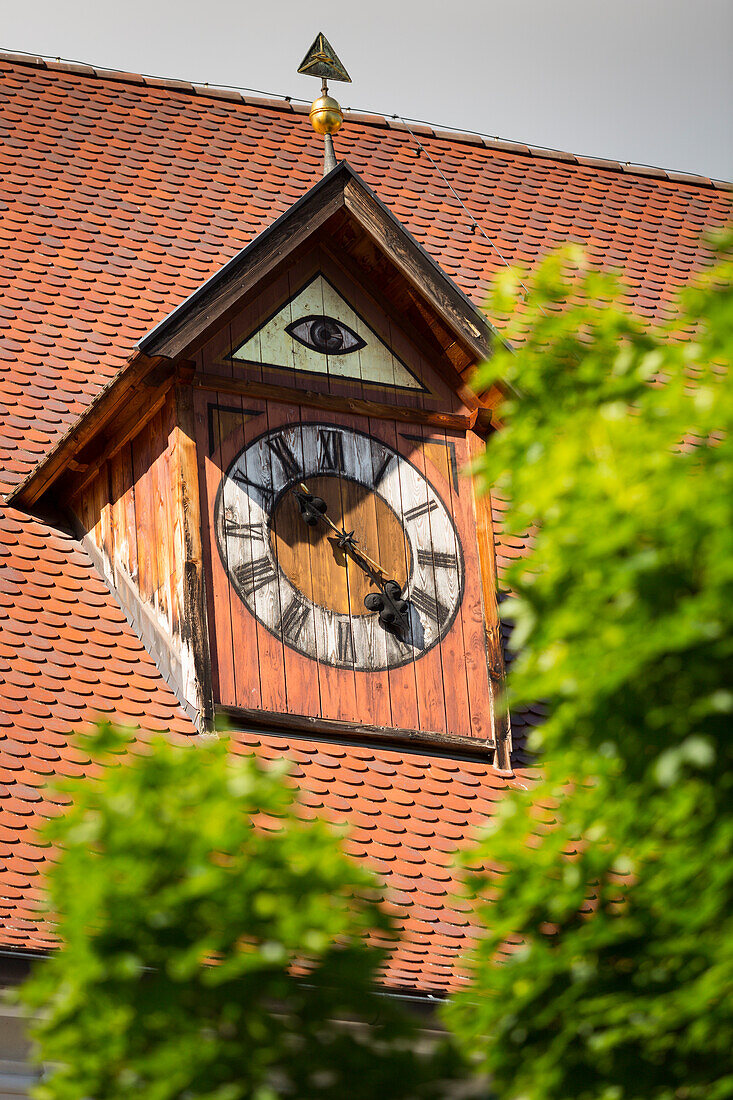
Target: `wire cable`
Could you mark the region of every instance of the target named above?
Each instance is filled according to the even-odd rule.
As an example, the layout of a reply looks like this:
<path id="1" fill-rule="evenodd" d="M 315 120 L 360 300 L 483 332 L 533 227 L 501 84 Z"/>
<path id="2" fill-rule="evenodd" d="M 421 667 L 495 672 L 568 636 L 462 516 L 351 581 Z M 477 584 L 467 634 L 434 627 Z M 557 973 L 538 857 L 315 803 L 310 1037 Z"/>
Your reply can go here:
<path id="1" fill-rule="evenodd" d="M 417 147 L 420 154 L 424 154 L 471 222 L 473 226 L 484 238 L 497 255 L 502 263 L 509 269 L 513 266 L 505 257 L 495 242 L 486 232 L 483 227 L 467 207 L 453 185 L 409 125 L 410 121 L 415 125 L 427 125 L 433 128 L 435 124 L 394 113 L 390 117 L 401 122 Z M 243 86 L 231 85 L 215 85 L 215 86 L 268 98 L 277 98 L 289 103 L 295 102 L 306 105 L 311 101 L 299 97 L 270 92 Z M 10 50 L 6 52 L 41 60 L 78 65 L 84 65 L 92 69 L 100 68 L 77 60 L 21 50 Z M 144 79 L 154 81 L 175 80 L 148 73 L 139 73 Z M 126 75 L 128 71 L 112 67 L 104 66 L 104 72 Z M 523 290 L 525 301 L 530 292 L 523 280 L 519 279 L 519 283 Z M 180 81 L 205 88 L 210 86 L 208 82 Z M 489 136 L 476 132 L 476 136 L 483 137 Z M 348 112 L 355 109 L 348 107 Z M 372 113 L 367 111 L 361 112 L 354 113 Z M 456 128 L 444 127 L 448 130 Z M 496 137 L 492 140 L 502 140 Z M 547 316 L 543 308 L 542 313 Z"/>
<path id="2" fill-rule="evenodd" d="M 502 141 L 525 146 L 529 151 L 538 150 L 544 153 L 554 153 L 567 157 L 567 151 L 556 148 L 485 133 L 423 119 L 395 114 L 386 117 L 384 112 L 376 112 L 371 108 L 362 108 L 352 106 L 344 108 L 345 112 L 376 115 L 381 118 L 390 117 L 402 121 L 406 126 L 408 122 L 438 130 L 470 135 L 491 141 Z M 238 91 L 268 98 L 280 99 L 288 103 L 310 104 L 310 99 L 277 92 L 270 92 L 239 85 L 186 80 L 180 82 L 191 84 L 196 87 Z M 75 59 L 4 47 L 0 46 L 0 51 L 30 58 L 85 66 L 93 70 L 129 75 L 130 70 L 109 66 L 98 66 Z M 666 179 L 668 170 L 646 162 L 623 161 L 617 158 L 607 158 L 599 155 L 598 159 L 606 161 L 609 167 L 646 168 L 652 170 Z M 139 73 L 144 79 L 159 82 L 180 79 L 175 77 L 166 78 L 159 74 Z M 701 176 L 697 173 L 689 173 L 703 181 L 710 182 L 709 178 Z"/>
<path id="3" fill-rule="evenodd" d="M 413 131 L 404 117 L 393 113 L 392 118 L 401 122 L 406 128 L 421 153 L 425 155 L 432 166 L 475 227 L 493 249 L 503 264 L 508 268 L 514 267 L 505 257 L 497 245 L 487 233 L 466 205 L 450 181 L 445 175 L 440 167 Z M 525 301 L 530 292 L 523 280 L 519 279 L 519 283 L 524 291 Z"/>

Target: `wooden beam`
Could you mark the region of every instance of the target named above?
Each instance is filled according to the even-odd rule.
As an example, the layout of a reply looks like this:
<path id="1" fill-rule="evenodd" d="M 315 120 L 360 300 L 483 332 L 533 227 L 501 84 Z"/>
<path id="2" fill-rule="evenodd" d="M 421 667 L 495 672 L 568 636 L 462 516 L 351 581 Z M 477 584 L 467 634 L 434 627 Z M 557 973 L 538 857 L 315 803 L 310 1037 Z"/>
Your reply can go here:
<path id="1" fill-rule="evenodd" d="M 506 674 L 503 653 L 497 595 L 497 577 L 494 533 L 490 494 L 478 495 L 475 479 L 471 479 L 474 502 L 487 646 L 487 658 L 496 744 L 495 767 L 501 775 L 512 775 L 510 717 L 506 706 L 505 693 Z M 469 449 L 473 458 L 478 457 L 484 450 L 484 441 L 473 432 L 468 435 Z"/>
<path id="2" fill-rule="evenodd" d="M 464 346 L 469 357 L 478 361 L 490 356 L 494 331 L 473 304 L 348 165 L 343 163 L 308 192 L 209 280 L 177 310 L 142 341 L 139 348 L 147 354 L 173 357 L 192 354 L 234 310 L 246 295 L 330 220 L 346 210 L 371 240 L 386 254 L 394 265 L 423 298 L 427 298 L 448 328 Z"/>
<path id="3" fill-rule="evenodd" d="M 142 394 L 138 393 L 138 400 L 131 399 L 119 421 L 112 421 L 115 429 L 95 457 L 86 462 L 79 463 L 74 460 L 68 461 L 68 469 L 75 472 L 63 479 L 64 493 L 70 501 L 84 490 L 98 473 L 107 461 L 112 459 L 126 444 L 130 442 L 158 411 L 164 404 L 166 395 L 175 383 L 176 376 L 173 372 L 156 388 L 151 390 L 143 383 Z"/>
<path id="4" fill-rule="evenodd" d="M 280 403 L 299 404 L 304 406 L 375 418 L 425 424 L 455 430 L 470 430 L 476 421 L 477 409 L 467 415 L 455 413 L 450 414 L 392 405 L 344 396 L 320 393 L 231 377 L 212 373 L 197 372 L 192 383 L 196 388 L 269 400 Z"/>
<path id="5" fill-rule="evenodd" d="M 181 636 L 183 645 L 190 647 L 198 697 L 204 724 L 209 725 L 213 716 L 213 689 L 203 559 L 199 479 L 196 446 L 193 392 L 191 385 L 177 384 L 176 389 L 176 448 L 178 468 L 176 482 L 176 523 L 181 525 L 179 543 L 182 554 L 181 567 L 182 571 L 183 603 L 181 621 Z"/>
<path id="6" fill-rule="evenodd" d="M 327 738 L 339 738 L 349 741 L 360 741 L 379 742 L 392 747 L 409 746 L 413 748 L 447 752 L 453 755 L 485 756 L 495 751 L 494 741 L 485 741 L 447 734 L 410 729 L 401 729 L 353 723 L 220 705 L 216 709 L 216 713 L 225 717 L 234 723 L 241 723 L 249 729 L 276 734 L 287 734 L 319 736 Z"/>
<path id="7" fill-rule="evenodd" d="M 31 506 L 48 490 L 67 465 L 116 414 L 125 409 L 132 389 L 158 368 L 165 367 L 167 361 L 158 356 L 151 357 L 136 351 L 120 371 L 99 394 L 75 424 L 8 497 L 9 502 Z"/>
<path id="8" fill-rule="evenodd" d="M 491 327 L 469 300 L 407 232 L 391 214 L 386 219 L 384 207 L 360 181 L 351 178 L 346 184 L 344 191 L 346 206 L 380 248 L 385 251 L 407 279 L 423 297 L 427 298 L 461 340 L 472 357 L 478 362 L 491 356 L 493 334 Z"/>

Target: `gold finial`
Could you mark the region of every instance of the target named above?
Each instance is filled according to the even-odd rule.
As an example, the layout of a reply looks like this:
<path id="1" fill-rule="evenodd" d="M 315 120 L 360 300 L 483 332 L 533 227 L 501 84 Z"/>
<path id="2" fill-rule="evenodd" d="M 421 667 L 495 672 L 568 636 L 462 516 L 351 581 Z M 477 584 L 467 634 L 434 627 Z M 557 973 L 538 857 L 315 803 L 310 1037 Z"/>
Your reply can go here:
<path id="1" fill-rule="evenodd" d="M 324 135 L 325 150 L 324 175 L 336 165 L 332 136 L 340 129 L 343 122 L 343 113 L 338 102 L 328 94 L 327 79 L 350 83 L 351 79 L 342 63 L 324 35 L 319 32 L 298 69 L 299 73 L 322 78 L 321 96 L 316 99 L 310 108 L 309 117 L 314 130 L 318 133 Z"/>
<path id="2" fill-rule="evenodd" d="M 327 85 L 323 90 L 322 95 L 313 102 L 309 112 L 309 116 L 313 129 L 318 133 L 325 135 L 331 135 L 337 132 L 343 123 L 343 114 L 339 103 L 327 93 Z"/>

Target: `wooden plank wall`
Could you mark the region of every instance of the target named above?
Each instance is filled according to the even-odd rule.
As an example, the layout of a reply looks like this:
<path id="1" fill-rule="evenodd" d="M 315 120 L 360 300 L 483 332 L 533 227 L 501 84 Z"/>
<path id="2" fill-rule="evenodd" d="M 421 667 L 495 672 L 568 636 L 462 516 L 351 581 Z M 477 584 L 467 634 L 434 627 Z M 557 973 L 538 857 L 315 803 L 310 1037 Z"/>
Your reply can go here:
<path id="1" fill-rule="evenodd" d="M 186 519 L 180 487 L 187 440 L 177 420 L 176 389 L 171 387 L 161 408 L 144 424 L 138 434 L 102 465 L 96 475 L 69 503 L 99 555 L 108 580 L 118 592 L 122 604 L 141 630 L 155 636 L 143 637 L 150 648 L 169 650 L 161 663 L 177 682 L 172 685 L 197 713 L 205 715 L 207 708 L 202 688 L 201 660 L 197 660 L 191 635 L 191 610 L 187 605 L 186 562 Z M 126 606 L 131 591 L 139 605 L 133 608 Z M 195 522 L 199 526 L 198 503 L 196 499 Z"/>
<path id="2" fill-rule="evenodd" d="M 374 421 L 301 407 L 257 401 L 200 391 L 195 394 L 200 483 L 203 491 L 204 539 L 215 698 L 223 705 L 268 713 L 277 713 L 488 740 L 494 737 L 474 502 L 470 483 L 459 474 L 470 458 L 465 433 L 445 433 L 436 429 L 380 419 Z M 270 621 L 270 629 L 249 611 L 232 583 L 225 558 L 215 536 L 215 506 L 228 468 L 245 446 L 265 432 L 292 424 L 329 424 L 362 432 L 383 442 L 412 463 L 430 482 L 452 516 L 461 542 L 465 583 L 458 611 L 450 628 L 429 651 L 387 671 L 334 667 L 319 650 L 307 657 L 288 644 L 283 634 L 271 628 L 278 616 L 256 607 L 257 599 L 273 599 L 272 588 L 254 597 L 256 615 Z M 429 579 L 428 598 L 447 600 L 456 574 L 436 564 Z M 395 552 L 393 531 L 379 530 L 379 517 L 374 513 L 378 559 L 386 563 Z M 311 577 L 298 578 L 301 589 L 321 583 L 311 558 Z M 422 540 L 429 544 L 431 518 L 428 514 Z M 402 501 L 402 521 L 411 501 Z"/>
<path id="3" fill-rule="evenodd" d="M 353 271 L 325 246 L 313 247 L 276 279 L 203 348 L 196 360 L 195 407 L 214 694 L 219 704 L 252 711 L 283 714 L 490 740 L 494 735 L 474 497 L 469 482 L 458 474 L 470 459 L 466 432 L 420 422 L 421 414 L 437 412 L 469 416 L 472 410 L 431 365 L 431 350 L 395 316 L 388 303 L 358 282 Z M 289 425 L 316 422 L 354 429 L 382 441 L 412 463 L 436 489 L 458 528 L 464 563 L 464 590 L 455 619 L 443 638 L 426 653 L 388 671 L 335 667 L 319 652 L 305 657 L 259 620 L 258 600 L 272 599 L 271 589 L 253 597 L 255 616 L 248 610 L 228 575 L 227 549 L 220 551 L 214 530 L 214 511 L 226 470 L 245 446 L 265 432 Z M 351 378 L 338 377 L 344 362 L 335 363 L 336 373 L 317 376 L 299 370 L 297 343 L 293 343 L 292 362 L 276 371 L 267 366 L 267 349 L 262 349 L 263 364 L 234 362 L 230 355 L 255 329 L 284 306 L 316 272 L 322 272 L 379 336 L 426 386 L 426 393 L 399 391 L 387 377 L 383 386 L 360 377 L 359 360 L 366 350 L 348 356 Z M 295 396 L 306 387 L 344 399 L 343 408 L 315 408 Z M 455 577 L 438 563 L 428 578 L 427 599 L 439 599 L 442 589 L 455 583 Z M 374 512 L 378 560 L 385 561 L 393 550 L 393 536 Z M 353 410 L 363 402 L 401 407 L 402 417 L 355 415 Z M 212 375 L 255 384 L 251 392 L 205 386 Z M 277 385 L 282 391 L 275 400 L 255 388 L 264 384 Z M 429 543 L 431 517 L 426 516 L 424 537 Z M 404 414 L 412 409 L 416 423 L 406 422 Z"/>
<path id="4" fill-rule="evenodd" d="M 174 400 L 171 393 L 163 406 L 132 441 L 104 464 L 95 478 L 72 503 L 85 529 L 104 558 L 113 575 L 121 567 L 137 585 L 141 601 L 155 610 L 161 624 L 172 636 L 180 627 L 180 615 L 174 522 L 175 440 Z"/>

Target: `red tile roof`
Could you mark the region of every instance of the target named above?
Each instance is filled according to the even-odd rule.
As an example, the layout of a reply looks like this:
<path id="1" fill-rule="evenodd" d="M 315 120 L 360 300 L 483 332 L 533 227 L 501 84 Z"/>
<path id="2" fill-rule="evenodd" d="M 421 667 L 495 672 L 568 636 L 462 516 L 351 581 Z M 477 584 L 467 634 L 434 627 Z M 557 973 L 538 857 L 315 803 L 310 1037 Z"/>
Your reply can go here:
<path id="1" fill-rule="evenodd" d="M 78 775 L 90 762 L 69 743 L 70 733 L 94 715 L 105 715 L 150 732 L 172 730 L 180 734 L 193 733 L 193 727 L 80 545 L 65 532 L 10 508 L 0 510 L 0 946 L 42 949 L 52 943 L 52 933 L 34 913 L 44 852 L 33 837 L 37 819 L 54 811 L 43 788 L 54 775 Z"/>
<path id="2" fill-rule="evenodd" d="M 45 788 L 55 775 L 82 775 L 90 760 L 70 743 L 70 735 L 93 713 L 108 714 L 148 732 L 171 730 L 182 736 L 196 732 L 81 547 L 67 533 L 10 509 L 0 516 L 0 919 L 0 947 L 43 951 L 55 945 L 53 930 L 39 917 L 40 876 L 47 853 L 34 835 L 38 820 L 57 811 Z M 287 745 L 306 815 L 320 814 L 351 827 L 348 851 L 367 860 L 387 885 L 385 893 L 405 934 L 384 978 L 389 986 L 439 992 L 448 988 L 469 938 L 468 918 L 462 904 L 449 899 L 455 885 L 450 863 L 460 843 L 485 821 L 507 784 L 486 763 L 384 749 L 295 739 Z M 283 757 L 283 737 L 239 734 L 237 751 L 269 760 Z"/>
<path id="3" fill-rule="evenodd" d="M 391 988 L 440 993 L 455 985 L 471 935 L 468 904 L 451 897 L 459 889 L 452 864 L 457 851 L 486 823 L 506 786 L 527 786 L 531 780 L 521 773 L 512 782 L 498 777 L 488 763 L 361 746 L 296 740 L 288 742 L 288 756 L 295 762 L 294 774 L 307 815 L 320 815 L 351 828 L 346 850 L 355 857 L 365 859 L 386 885 L 383 896 L 395 914 L 402 941 L 390 961 L 384 980 Z M 271 760 L 282 758 L 283 738 L 239 735 L 240 751 L 255 751 L 260 759 Z"/>
<path id="4" fill-rule="evenodd" d="M 0 55 L 0 111 L 3 128 L 0 186 L 0 491 L 14 486 L 79 415 L 148 331 L 309 188 L 319 175 L 323 152 L 302 110 L 284 101 L 254 101 L 234 92 Z M 569 239 L 587 244 L 594 262 L 622 269 L 636 308 L 647 316 L 666 317 L 674 291 L 709 260 L 699 235 L 730 217 L 729 197 L 711 182 L 633 168 L 415 126 L 423 153 L 401 123 L 352 114 L 337 140 L 338 155 L 345 157 L 462 289 L 480 304 L 488 280 L 504 261 L 532 264 L 546 249 Z M 145 729 L 168 728 L 187 735 L 193 728 L 81 547 L 61 529 L 8 508 L 0 517 L 0 780 L 0 945 L 44 950 L 53 938 L 33 910 L 44 853 L 33 838 L 34 821 L 53 810 L 43 789 L 50 776 L 83 771 L 88 762 L 69 743 L 69 734 L 95 712 L 114 714 Z M 506 784 L 486 764 L 422 754 L 295 740 L 290 745 L 306 810 L 352 825 L 351 849 L 381 873 L 406 935 L 386 978 L 391 986 L 441 991 L 450 984 L 468 936 L 468 918 L 460 905 L 450 901 L 452 853 L 489 815 Z M 241 749 L 269 758 L 284 751 L 281 737 L 241 736 Z M 440 168 L 491 242 L 472 223 L 431 162 Z M 506 539 L 499 547 L 499 564 L 521 553 L 523 546 Z"/>

